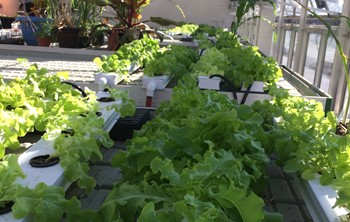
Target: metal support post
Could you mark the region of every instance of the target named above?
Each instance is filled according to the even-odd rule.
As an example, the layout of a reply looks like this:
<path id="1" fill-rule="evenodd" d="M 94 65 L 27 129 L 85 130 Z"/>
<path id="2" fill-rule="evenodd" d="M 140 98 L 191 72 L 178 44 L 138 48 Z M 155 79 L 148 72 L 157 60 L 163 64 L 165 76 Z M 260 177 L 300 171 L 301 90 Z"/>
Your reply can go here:
<path id="1" fill-rule="evenodd" d="M 317 59 L 315 74 L 315 76 L 313 84 L 317 86 L 318 87 L 322 86 L 321 85 L 322 76 L 325 59 L 327 44 L 328 37 L 326 34 L 328 33 L 323 32 L 321 35 L 320 45 L 318 54 Z"/>
<path id="2" fill-rule="evenodd" d="M 283 59 L 284 49 L 285 41 L 286 31 L 285 29 L 281 29 L 280 32 L 280 39 L 278 49 L 277 57 L 277 61 L 280 65 L 282 63 Z"/>
<path id="3" fill-rule="evenodd" d="M 303 32 L 302 43 L 302 48 L 300 49 L 299 62 L 299 69 L 296 71 L 303 76 L 304 74 L 305 66 L 306 64 L 307 54 L 309 39 L 309 33 L 305 31 Z M 298 58 L 297 56 L 296 59 Z"/>
<path id="4" fill-rule="evenodd" d="M 301 10 L 300 16 L 298 33 L 297 38 L 297 42 L 295 52 L 295 59 L 293 63 L 293 70 L 297 71 L 297 72 L 301 70 L 301 66 L 300 68 L 302 62 L 301 57 L 302 52 L 304 43 L 303 38 L 305 37 L 304 32 L 305 34 L 305 30 L 307 15 L 307 11 L 306 9 L 302 7 Z M 302 0 L 302 2 L 301 2 L 303 6 L 308 7 L 308 0 Z"/>
<path id="5" fill-rule="evenodd" d="M 287 64 L 287 67 L 292 67 L 292 64 L 294 56 L 295 43 L 296 35 L 296 31 L 292 29 L 291 32 L 289 48 Z"/>
<path id="6" fill-rule="evenodd" d="M 345 97 L 346 87 L 345 72 L 343 69 L 342 60 L 338 52 L 336 52 L 333 63 L 331 78 L 329 90 L 329 94 L 333 97 L 333 108 L 336 113 L 340 113 L 343 107 Z M 346 19 L 342 18 L 340 24 L 338 28 L 338 33 L 337 37 L 345 53 L 348 55 L 349 51 L 349 28 Z M 343 16 L 348 17 L 350 16 L 350 1 L 344 1 L 343 5 L 342 14 Z"/>
<path id="7" fill-rule="evenodd" d="M 280 50 L 281 33 L 282 29 L 283 22 L 284 18 L 285 8 L 285 0 L 281 0 L 280 3 L 280 11 L 278 23 L 276 33 L 277 31 L 277 40 L 276 44 L 274 44 L 273 52 L 273 56 L 279 63 L 278 58 L 278 53 Z"/>
<path id="8" fill-rule="evenodd" d="M 249 31 L 248 35 L 249 33 L 249 38 L 248 38 L 250 43 L 253 43 L 254 36 L 254 32 L 255 20 L 253 19 L 254 20 L 250 20 L 249 23 L 250 24 L 249 27 Z"/>

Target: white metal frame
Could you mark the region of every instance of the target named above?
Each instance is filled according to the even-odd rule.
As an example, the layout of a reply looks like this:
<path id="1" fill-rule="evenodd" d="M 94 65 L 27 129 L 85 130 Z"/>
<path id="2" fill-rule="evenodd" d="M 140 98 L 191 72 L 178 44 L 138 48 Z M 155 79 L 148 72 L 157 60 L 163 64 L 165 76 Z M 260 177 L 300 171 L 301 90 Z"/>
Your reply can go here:
<path id="1" fill-rule="evenodd" d="M 278 63 L 282 63 L 286 35 L 286 31 L 290 31 L 290 41 L 287 62 L 286 66 L 291 68 L 296 72 L 302 75 L 304 74 L 305 64 L 307 57 L 307 53 L 309 38 L 310 33 L 317 33 L 321 35 L 320 47 L 318 52 L 316 66 L 313 80 L 313 84 L 319 88 L 321 84 L 325 57 L 328 45 L 328 36 L 327 29 L 322 25 L 314 25 L 306 24 L 307 14 L 306 10 L 296 4 L 294 0 L 277 0 L 277 4 L 279 9 L 279 17 L 276 30 L 278 38 L 276 43 L 272 44 L 273 57 L 275 58 Z M 337 115 L 342 111 L 344 102 L 345 102 L 347 93 L 346 86 L 345 74 L 339 53 L 335 53 L 330 84 L 327 92 L 333 97 L 333 103 L 332 108 Z M 340 42 L 346 55 L 350 55 L 350 45 L 349 28 L 344 18 L 338 27 L 332 27 Z M 252 43 L 256 43 L 259 36 L 259 27 L 254 29 L 250 27 L 255 24 L 250 20 L 239 29 L 239 34 L 244 37 L 247 37 Z M 296 15 L 300 16 L 299 24 L 287 24 L 283 23 L 286 15 Z M 350 1 L 344 0 L 344 2 L 341 14 L 350 18 Z M 328 14 L 332 15 L 341 13 L 338 12 L 315 8 L 309 5 L 309 8 L 318 13 Z M 309 0 L 300 0 L 304 5 L 308 5 Z M 327 2 L 337 3 L 335 0 L 327 0 Z"/>

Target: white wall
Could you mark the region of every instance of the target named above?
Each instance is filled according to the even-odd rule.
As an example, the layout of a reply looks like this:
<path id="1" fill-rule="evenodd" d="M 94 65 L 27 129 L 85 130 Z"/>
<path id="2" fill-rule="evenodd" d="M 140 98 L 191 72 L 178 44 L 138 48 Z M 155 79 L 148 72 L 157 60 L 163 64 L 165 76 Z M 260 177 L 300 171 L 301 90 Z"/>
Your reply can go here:
<path id="1" fill-rule="evenodd" d="M 161 17 L 178 21 L 182 21 L 200 24 L 204 24 L 213 25 L 213 26 L 227 28 L 231 26 L 231 22 L 233 19 L 233 15 L 231 15 L 229 7 L 230 1 L 228 0 L 174 0 L 182 9 L 186 17 L 184 19 L 181 13 L 174 4 L 167 0 L 153 0 L 148 6 L 143 9 L 142 16 L 143 16 L 142 21 L 149 20 L 149 16 L 156 17 Z M 159 25 L 151 23 L 146 23 L 152 26 L 159 26 Z"/>

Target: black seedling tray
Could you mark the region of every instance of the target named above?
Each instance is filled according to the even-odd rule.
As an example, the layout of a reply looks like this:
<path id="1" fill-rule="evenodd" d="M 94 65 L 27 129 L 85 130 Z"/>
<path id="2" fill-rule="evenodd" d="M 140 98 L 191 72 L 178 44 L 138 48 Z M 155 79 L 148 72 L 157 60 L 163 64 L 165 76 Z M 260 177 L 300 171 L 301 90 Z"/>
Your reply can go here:
<path id="1" fill-rule="evenodd" d="M 150 112 L 148 109 L 142 108 L 137 108 L 135 114 L 132 116 L 128 116 L 119 119 L 110 131 L 109 134 L 111 138 L 112 139 L 116 141 L 124 141 L 128 139 L 132 138 L 133 134 L 135 130 L 139 130 L 149 119 L 150 121 Z"/>

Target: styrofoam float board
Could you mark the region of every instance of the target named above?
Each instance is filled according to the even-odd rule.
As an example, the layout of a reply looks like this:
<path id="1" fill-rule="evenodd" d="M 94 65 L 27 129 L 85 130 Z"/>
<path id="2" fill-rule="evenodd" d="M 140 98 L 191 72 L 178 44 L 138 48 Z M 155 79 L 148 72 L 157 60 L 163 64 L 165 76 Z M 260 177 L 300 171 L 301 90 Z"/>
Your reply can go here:
<path id="1" fill-rule="evenodd" d="M 143 88 L 147 88 L 148 85 L 152 82 L 154 82 L 156 86 L 156 89 L 164 89 L 166 86 L 170 81 L 172 77 L 167 75 L 162 75 L 158 76 L 151 77 L 147 76 L 143 76 L 142 79 L 142 86 Z"/>
<path id="2" fill-rule="evenodd" d="M 18 162 L 26 176 L 24 179 L 20 178 L 17 181 L 17 183 L 30 188 L 34 188 L 38 183 L 43 182 L 47 185 L 53 185 L 62 187 L 66 190 L 71 185 L 64 177 L 63 173 L 64 173 L 63 169 L 59 163 L 53 166 L 48 167 L 44 168 L 34 168 L 29 165 L 29 160 L 34 157 L 40 155 L 50 154 L 54 152 L 53 143 L 55 142 L 52 140 L 47 140 L 41 139 L 23 153 L 18 157 Z M 108 110 L 105 108 L 114 103 L 119 104 L 122 102 L 119 100 L 115 100 L 117 101 L 106 103 L 100 102 L 102 116 L 100 117 L 104 118 L 105 124 L 104 129 L 109 131 L 117 121 L 121 114 L 114 112 L 114 110 Z M 28 221 L 28 218 L 19 219 L 15 219 L 12 214 L 12 212 L 0 215 L 0 222 L 21 222 Z M 97 94 L 98 98 L 110 95 L 107 93 L 103 92 L 99 94 Z"/>

